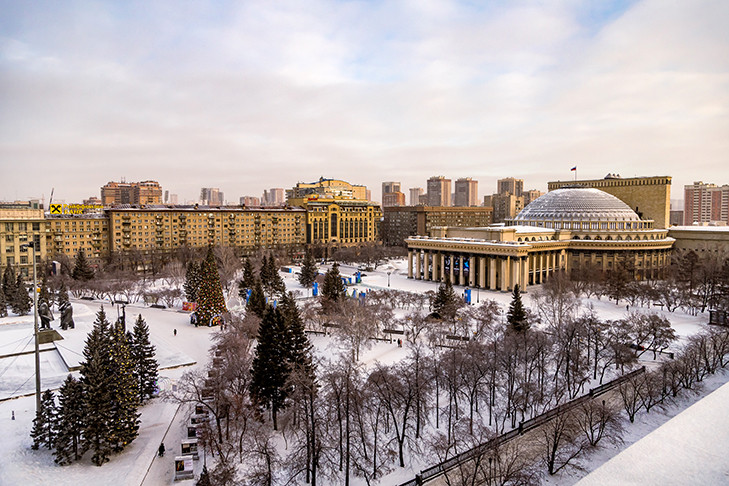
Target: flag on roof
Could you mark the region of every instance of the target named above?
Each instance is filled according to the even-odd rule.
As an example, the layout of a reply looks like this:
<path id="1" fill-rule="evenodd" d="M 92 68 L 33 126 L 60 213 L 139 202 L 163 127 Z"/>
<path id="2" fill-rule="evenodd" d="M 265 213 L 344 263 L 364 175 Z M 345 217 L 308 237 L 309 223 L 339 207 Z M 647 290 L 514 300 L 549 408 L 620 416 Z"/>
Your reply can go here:
<path id="1" fill-rule="evenodd" d="M 570 169 L 571 171 L 575 171 L 577 170 L 577 166 L 575 166 Z"/>

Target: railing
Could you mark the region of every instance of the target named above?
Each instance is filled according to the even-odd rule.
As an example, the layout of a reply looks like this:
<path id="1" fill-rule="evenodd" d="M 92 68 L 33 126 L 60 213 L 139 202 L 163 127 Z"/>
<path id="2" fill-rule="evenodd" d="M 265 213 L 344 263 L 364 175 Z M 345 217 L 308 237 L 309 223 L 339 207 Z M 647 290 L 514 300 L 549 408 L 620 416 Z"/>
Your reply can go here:
<path id="1" fill-rule="evenodd" d="M 506 443 L 523 434 L 548 422 L 557 416 L 567 412 L 583 403 L 614 389 L 623 383 L 645 372 L 645 367 L 636 370 L 590 390 L 588 394 L 584 395 L 521 423 L 518 427 L 476 447 L 458 454 L 434 466 L 423 470 L 413 479 L 401 484 L 400 486 L 418 486 L 444 474 L 455 467 L 464 463 L 498 446 Z"/>

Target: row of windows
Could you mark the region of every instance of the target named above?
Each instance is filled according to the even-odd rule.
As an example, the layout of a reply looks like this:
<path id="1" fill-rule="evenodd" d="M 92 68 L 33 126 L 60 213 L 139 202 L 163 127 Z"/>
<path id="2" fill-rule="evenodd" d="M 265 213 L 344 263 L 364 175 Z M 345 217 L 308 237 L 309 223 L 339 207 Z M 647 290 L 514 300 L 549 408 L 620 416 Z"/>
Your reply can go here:
<path id="1" fill-rule="evenodd" d="M 11 222 L 5 222 L 5 232 L 13 232 L 16 225 L 17 225 L 17 231 L 28 231 L 29 225 L 25 222 L 19 222 L 15 223 Z M 30 228 L 32 228 L 32 231 L 40 231 L 40 222 L 34 222 L 30 223 Z"/>

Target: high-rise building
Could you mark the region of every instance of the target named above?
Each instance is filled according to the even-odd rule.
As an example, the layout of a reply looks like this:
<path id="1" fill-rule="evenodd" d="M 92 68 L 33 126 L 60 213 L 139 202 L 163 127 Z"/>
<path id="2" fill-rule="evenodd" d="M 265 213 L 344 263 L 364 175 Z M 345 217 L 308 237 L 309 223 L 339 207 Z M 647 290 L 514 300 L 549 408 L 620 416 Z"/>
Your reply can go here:
<path id="1" fill-rule="evenodd" d="M 399 206 L 405 206 L 405 195 L 401 191 L 401 182 L 382 182 L 382 207 Z"/>
<path id="2" fill-rule="evenodd" d="M 248 207 L 254 207 L 261 206 L 261 200 L 259 197 L 249 196 L 241 196 L 239 202 L 240 200 L 240 205 Z"/>
<path id="3" fill-rule="evenodd" d="M 697 223 L 713 223 L 722 222 L 729 225 L 729 185 L 718 186 L 714 184 L 698 181 L 691 185 L 684 186 L 684 225 L 691 225 Z"/>
<path id="4" fill-rule="evenodd" d="M 383 244 L 391 246 L 403 246 L 406 238 L 417 235 L 428 236 L 432 228 L 440 226 L 457 227 L 481 227 L 490 225 L 492 221 L 492 209 L 481 207 L 432 207 L 421 205 L 417 206 L 393 207 L 383 208 L 383 218 L 381 232 Z"/>
<path id="5" fill-rule="evenodd" d="M 460 178 L 455 181 L 455 189 L 454 206 L 461 207 L 479 206 L 478 193 L 478 182 L 469 177 L 467 178 Z"/>
<path id="6" fill-rule="evenodd" d="M 493 223 L 501 223 L 507 220 L 512 219 L 525 207 L 524 196 L 515 196 L 509 193 L 503 194 L 492 194 L 494 195 L 484 197 L 484 206 L 491 207 L 493 208 Z"/>
<path id="7" fill-rule="evenodd" d="M 390 193 L 401 192 L 401 183 L 399 182 L 390 181 L 388 182 L 383 182 L 382 185 L 382 194 Z"/>
<path id="8" fill-rule="evenodd" d="M 523 190 L 522 195 L 524 198 L 524 205 L 525 207 L 529 204 L 543 195 L 541 191 L 534 189 L 530 190 L 524 191 Z"/>
<path id="9" fill-rule="evenodd" d="M 264 190 L 263 196 L 260 201 L 263 206 L 280 206 L 285 204 L 285 192 L 283 188 L 272 188 L 268 190 L 269 191 Z"/>
<path id="10" fill-rule="evenodd" d="M 417 187 L 415 188 L 410 188 L 409 191 L 409 203 L 411 206 L 415 206 L 421 204 L 420 202 L 420 198 L 424 193 L 424 192 L 423 188 Z"/>
<path id="11" fill-rule="evenodd" d="M 200 193 L 200 203 L 203 205 L 216 206 L 220 206 L 224 205 L 224 195 L 219 188 L 212 188 L 202 187 Z"/>
<path id="12" fill-rule="evenodd" d="M 177 205 L 178 203 L 178 195 L 176 194 L 170 194 L 168 203 L 172 205 Z"/>
<path id="13" fill-rule="evenodd" d="M 451 206 L 451 180 L 441 176 L 434 176 L 427 180 L 427 198 L 429 206 L 435 206 L 444 207 Z"/>
<path id="14" fill-rule="evenodd" d="M 134 182 L 128 183 L 124 181 L 120 182 L 111 181 L 101 188 L 101 201 L 104 206 L 126 204 L 138 205 L 143 204 L 162 204 L 162 190 L 158 182 L 149 180 L 148 181 Z"/>
<path id="15" fill-rule="evenodd" d="M 401 206 L 405 206 L 405 197 L 404 193 L 400 192 L 391 192 L 387 193 L 384 193 L 382 199 L 382 206 L 384 207 Z"/>
<path id="16" fill-rule="evenodd" d="M 512 177 L 497 180 L 497 194 L 511 194 L 515 196 L 522 196 L 523 191 L 524 183 L 523 179 L 516 179 Z"/>

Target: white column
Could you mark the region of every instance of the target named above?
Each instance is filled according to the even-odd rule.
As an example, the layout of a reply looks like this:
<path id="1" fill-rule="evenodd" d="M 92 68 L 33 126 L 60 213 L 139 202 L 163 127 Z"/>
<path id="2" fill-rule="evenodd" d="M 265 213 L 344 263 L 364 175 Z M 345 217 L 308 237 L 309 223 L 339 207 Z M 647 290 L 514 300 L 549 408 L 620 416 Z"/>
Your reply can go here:
<path id="1" fill-rule="evenodd" d="M 460 267 L 459 276 L 459 285 L 464 286 L 466 285 L 465 278 L 464 267 L 464 263 L 465 259 L 463 255 L 459 255 L 459 269 Z"/>
<path id="2" fill-rule="evenodd" d="M 413 278 L 413 251 L 409 249 L 408 254 L 408 278 Z"/>
<path id="3" fill-rule="evenodd" d="M 472 255 L 469 259 L 469 286 L 473 287 L 474 285 L 475 287 L 476 277 L 476 257 Z"/>
<path id="4" fill-rule="evenodd" d="M 522 272 L 521 281 L 521 289 L 524 290 L 528 287 L 529 283 L 528 284 L 529 270 L 529 261 L 528 257 L 521 259 L 521 268 Z"/>
<path id="5" fill-rule="evenodd" d="M 455 285 L 454 278 L 454 255 L 450 253 L 449 257 L 450 261 L 449 278 L 450 281 L 452 285 Z"/>
<path id="6" fill-rule="evenodd" d="M 479 288 L 485 288 L 486 284 L 486 257 L 481 256 L 478 258 L 479 272 L 478 270 L 479 282 Z"/>
<path id="7" fill-rule="evenodd" d="M 508 285 L 509 276 L 508 261 L 508 256 L 507 258 L 501 259 L 500 263 L 501 267 L 500 272 L 500 291 L 507 291 Z"/>
<path id="8" fill-rule="evenodd" d="M 489 257 L 489 290 L 496 290 L 496 261 L 495 257 Z"/>
<path id="9" fill-rule="evenodd" d="M 421 262 L 422 264 L 421 257 L 421 251 L 416 252 L 416 264 L 415 277 L 416 279 L 420 279 L 422 278 L 421 267 Z"/>

